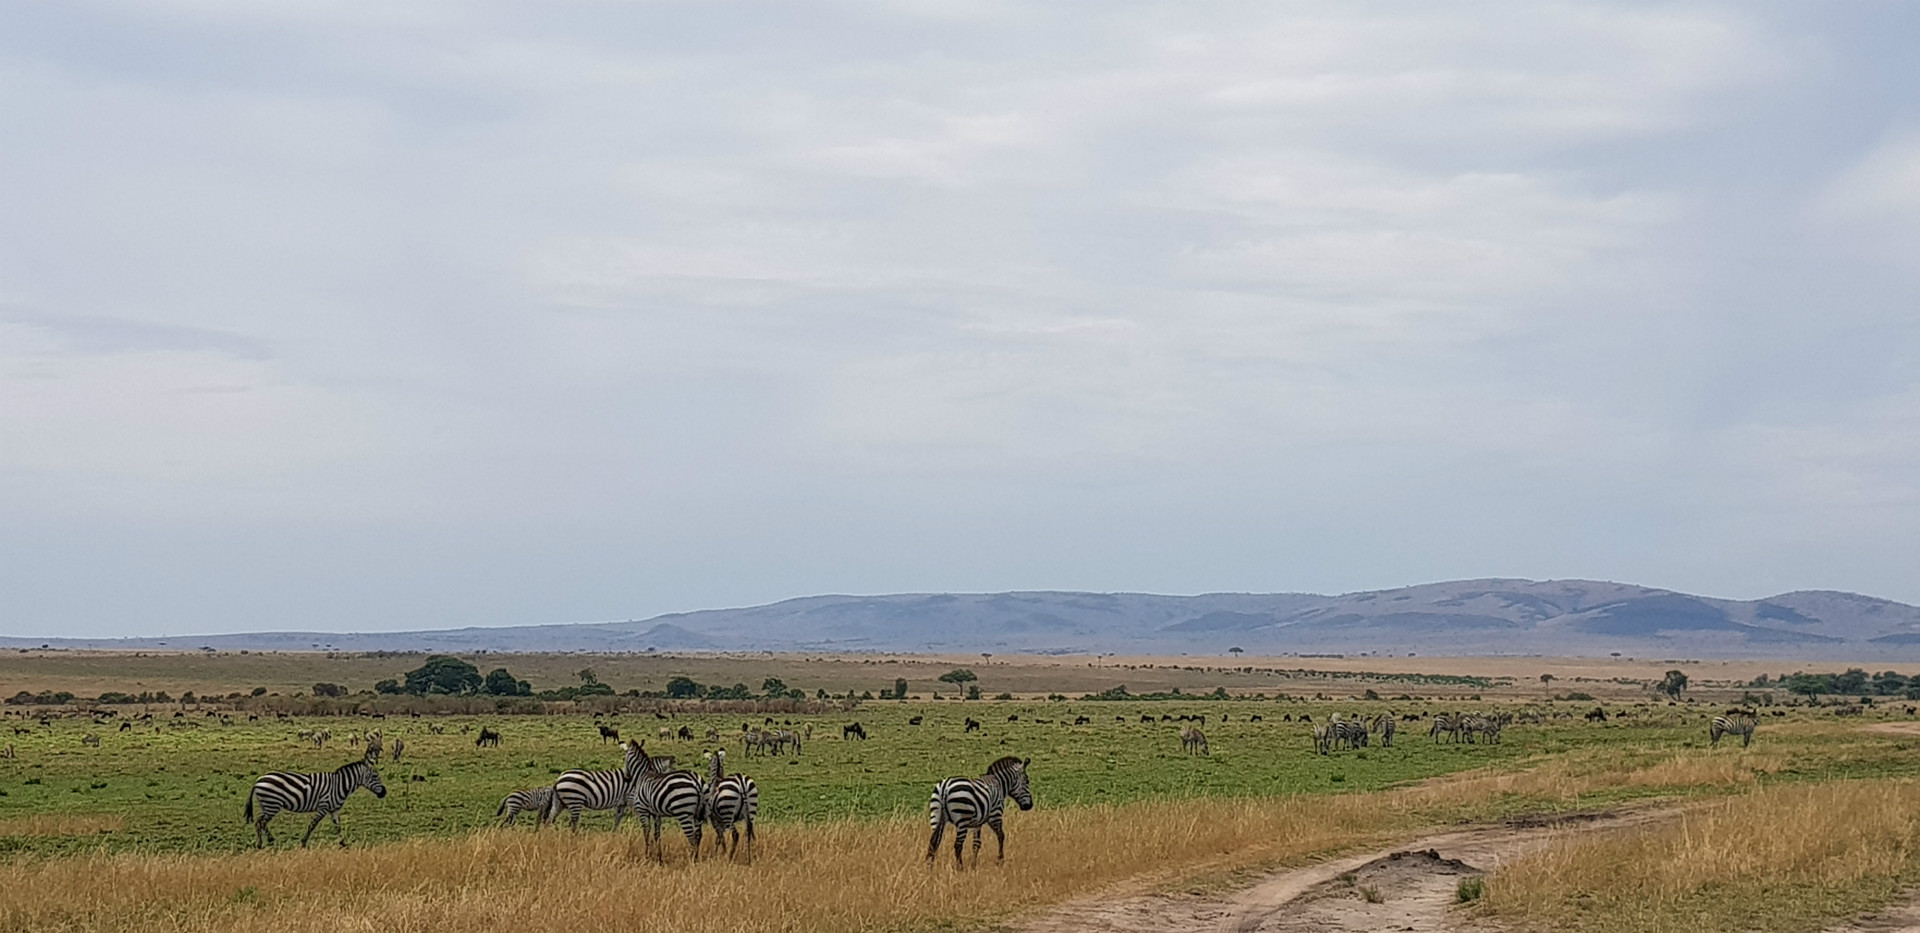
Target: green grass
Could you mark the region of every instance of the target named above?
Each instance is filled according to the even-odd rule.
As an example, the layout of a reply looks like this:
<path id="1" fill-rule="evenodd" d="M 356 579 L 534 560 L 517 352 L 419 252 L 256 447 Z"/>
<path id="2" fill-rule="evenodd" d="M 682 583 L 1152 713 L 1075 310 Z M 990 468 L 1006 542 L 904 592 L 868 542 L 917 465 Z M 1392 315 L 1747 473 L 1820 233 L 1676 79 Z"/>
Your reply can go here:
<path id="1" fill-rule="evenodd" d="M 1357 704 L 1233 703 L 877 703 L 846 714 L 779 717 L 797 731 L 812 723 L 816 735 L 799 757 L 747 758 L 739 740 L 741 724 L 761 717 L 682 715 L 669 724 L 691 726 L 695 741 L 660 741 L 654 716 L 627 714 L 615 720 L 626 736 L 643 736 L 654 754 L 675 754 L 683 766 L 699 766 L 708 726 L 720 730 L 731 768 L 754 776 L 761 789 L 763 819 L 772 823 L 861 817 L 920 819 L 931 784 L 945 776 L 977 773 L 1001 754 L 1030 757 L 1036 800 L 1051 807 L 1169 797 L 1358 793 L 1468 769 L 1602 747 L 1650 760 L 1705 745 L 1704 723 L 1676 727 L 1594 726 L 1576 722 L 1512 726 L 1499 746 L 1434 744 L 1418 723 L 1406 724 L 1395 747 L 1314 755 L 1303 724 L 1278 721 L 1286 713 L 1360 710 Z M 567 767 L 617 767 L 619 750 L 599 741 L 594 720 L 584 715 L 270 720 L 180 727 L 168 712 L 129 733 L 70 719 L 20 735 L 0 732 L 19 757 L 0 761 L 0 822 L 36 814 L 121 816 L 121 828 L 88 836 L 0 835 L 0 852 L 60 853 L 100 848 L 154 851 L 229 851 L 253 844 L 240 815 L 253 780 L 264 771 L 327 771 L 357 757 L 345 734 L 379 726 L 408 744 L 405 760 L 378 766 L 390 793 L 384 801 L 357 794 L 342 814 L 355 843 L 460 833 L 490 823 L 500 797 L 512 789 L 545 785 Z M 1796 731 L 1777 781 L 1920 772 L 1920 765 L 1895 736 L 1864 742 L 1856 732 Z M 1143 714 L 1207 713 L 1212 756 L 1183 755 L 1174 722 L 1139 723 Z M 306 819 L 289 813 L 274 822 L 283 845 L 297 839 Z M 330 728 L 336 740 L 321 751 L 296 737 L 300 730 Z M 484 724 L 504 733 L 500 748 L 476 749 L 472 735 Z M 872 736 L 867 742 L 839 740 L 841 724 L 858 720 Z M 101 735 L 101 748 L 83 747 L 78 739 L 89 731 Z M 985 724 L 978 734 L 962 731 L 966 715 Z M 1657 792 L 1645 788 L 1612 792 L 1614 798 Z M 314 837 L 331 845 L 333 830 L 323 825 Z M 596 827 L 611 823 L 604 812 L 585 818 Z M 1761 741 L 1781 741 L 1779 731 L 1762 728 Z M 1077 714 L 1094 720 L 1085 726 L 1068 725 Z M 906 724 L 914 714 L 927 717 L 920 727 Z"/>

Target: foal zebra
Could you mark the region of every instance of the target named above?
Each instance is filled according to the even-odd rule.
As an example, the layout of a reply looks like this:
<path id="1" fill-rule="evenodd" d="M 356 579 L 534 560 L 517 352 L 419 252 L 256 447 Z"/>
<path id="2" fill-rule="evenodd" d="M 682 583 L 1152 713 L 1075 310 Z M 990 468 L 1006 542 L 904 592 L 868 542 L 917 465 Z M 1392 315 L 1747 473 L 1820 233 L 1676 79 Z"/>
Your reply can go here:
<path id="1" fill-rule="evenodd" d="M 1373 721 L 1371 727 L 1373 732 L 1378 732 L 1381 736 L 1381 747 L 1391 747 L 1397 726 L 1395 715 L 1391 712 L 1379 714 Z"/>
<path id="2" fill-rule="evenodd" d="M 339 811 L 353 791 L 365 786 L 379 798 L 385 798 L 386 789 L 367 758 L 347 764 L 332 772 L 301 774 L 278 772 L 269 773 L 257 779 L 248 796 L 243 819 L 255 826 L 257 848 L 274 841 L 267 824 L 279 811 L 313 813 L 314 817 L 301 841 L 302 848 L 307 845 L 314 830 L 323 818 L 330 818 L 344 844 L 344 830 L 338 818 Z"/>
<path id="3" fill-rule="evenodd" d="M 991 828 L 995 833 L 998 845 L 998 858 L 1004 861 L 1004 833 L 1002 819 L 1006 798 L 1013 797 L 1021 810 L 1030 810 L 1033 805 L 1026 769 L 1031 760 L 1008 756 L 999 759 L 988 766 L 986 774 L 980 778 L 955 777 L 940 781 L 929 800 L 929 816 L 932 832 L 926 857 L 929 864 L 933 863 L 947 822 L 955 825 L 954 851 L 957 866 L 964 867 L 963 846 L 970 829 L 974 834 L 973 850 L 976 866 L 983 837 L 982 827 Z"/>
<path id="4" fill-rule="evenodd" d="M 625 815 L 632 786 L 642 771 L 648 769 L 652 763 L 646 754 L 641 741 L 622 742 L 623 768 L 616 770 L 570 770 L 560 775 L 553 786 L 547 813 L 548 820 L 556 823 L 563 809 L 570 814 L 570 828 L 577 831 L 582 810 L 614 810 L 614 824 L 617 829 Z"/>
<path id="5" fill-rule="evenodd" d="M 554 790 L 550 786 L 530 789 L 516 790 L 505 796 L 496 812 L 496 817 L 505 816 L 501 826 L 513 826 L 521 812 L 530 813 L 535 821 L 536 830 L 546 822 Z"/>
<path id="6" fill-rule="evenodd" d="M 1710 725 L 1711 746 L 1716 747 L 1719 740 L 1725 735 L 1739 735 L 1742 740 L 1742 748 L 1749 746 L 1757 723 L 1754 719 L 1739 715 L 1731 716 L 1722 715 L 1714 718 Z"/>
<path id="7" fill-rule="evenodd" d="M 1189 726 L 1181 730 L 1180 735 L 1184 752 L 1191 754 L 1206 754 L 1210 756 L 1207 740 L 1202 731 L 1195 727 Z"/>
<path id="8" fill-rule="evenodd" d="M 758 796 L 757 787 L 752 779 L 742 774 L 724 775 L 724 749 L 712 753 L 707 817 L 714 830 L 717 849 L 725 849 L 730 858 L 739 849 L 741 826 L 745 829 L 746 859 L 750 864 L 752 859 Z"/>

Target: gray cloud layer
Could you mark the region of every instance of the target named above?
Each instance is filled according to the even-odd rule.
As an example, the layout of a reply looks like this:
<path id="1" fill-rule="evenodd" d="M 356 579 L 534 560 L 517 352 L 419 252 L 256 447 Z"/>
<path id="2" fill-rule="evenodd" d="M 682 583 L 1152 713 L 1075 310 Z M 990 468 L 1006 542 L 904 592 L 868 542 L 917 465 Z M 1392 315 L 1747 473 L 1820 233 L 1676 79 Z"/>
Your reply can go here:
<path id="1" fill-rule="evenodd" d="M 817 592 L 1021 588 L 1334 591 L 1461 576 L 1611 577 L 1732 597 L 1828 586 L 1920 602 L 1910 564 L 1920 548 L 1920 70 L 1908 62 L 1920 14 L 1899 5 L 966 5 L 181 3 L 13 5 L 0 12 L 0 627 L 12 634 L 109 634 L 280 628 L 386 628 L 617 618 Z"/>

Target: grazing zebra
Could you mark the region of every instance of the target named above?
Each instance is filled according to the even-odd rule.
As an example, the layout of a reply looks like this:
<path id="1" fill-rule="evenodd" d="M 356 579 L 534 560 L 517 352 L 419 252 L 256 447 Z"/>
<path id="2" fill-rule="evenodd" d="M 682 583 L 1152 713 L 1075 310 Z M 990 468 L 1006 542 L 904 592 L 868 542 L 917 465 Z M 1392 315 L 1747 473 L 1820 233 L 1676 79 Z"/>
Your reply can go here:
<path id="1" fill-rule="evenodd" d="M 999 759 L 989 765 L 983 777 L 974 779 L 959 777 L 943 780 L 936 787 L 929 801 L 929 816 L 932 832 L 927 854 L 928 864 L 934 861 L 947 821 L 953 823 L 956 830 L 954 849 L 957 866 L 964 867 L 963 845 L 970 829 L 974 834 L 973 852 L 976 864 L 983 839 L 982 827 L 991 828 L 995 832 L 998 845 L 998 858 L 1004 861 L 1004 834 L 1002 819 L 1006 797 L 1013 797 L 1021 810 L 1031 810 L 1033 803 L 1026 770 L 1030 760 L 1008 756 Z"/>
<path id="2" fill-rule="evenodd" d="M 716 749 L 710 757 L 707 818 L 714 830 L 717 849 L 725 848 L 730 859 L 739 850 L 741 828 L 745 829 L 746 861 L 751 863 L 757 813 L 758 790 L 752 779 L 742 774 L 724 775 L 724 749 Z"/>
<path id="3" fill-rule="evenodd" d="M 275 772 L 264 775 L 255 782 L 245 804 L 244 819 L 255 826 L 257 847 L 261 848 L 274 841 L 267 824 L 280 811 L 315 814 L 300 844 L 305 847 L 322 818 L 330 818 L 344 844 L 344 830 L 338 818 L 339 811 L 353 791 L 365 786 L 379 798 L 385 798 L 386 789 L 371 765 L 371 759 L 367 758 L 349 763 L 332 772 L 309 774 Z"/>
<path id="4" fill-rule="evenodd" d="M 1390 711 L 1379 715 L 1374 719 L 1371 727 L 1374 732 L 1378 732 L 1381 736 L 1381 747 L 1391 747 L 1396 728 L 1396 718 Z"/>
<path id="5" fill-rule="evenodd" d="M 632 786 L 640 773 L 652 765 L 641 741 L 622 742 L 623 768 L 616 770 L 570 770 L 560 775 L 553 786 L 548 811 L 548 821 L 557 821 L 562 810 L 570 812 L 570 828 L 578 830 L 582 810 L 614 810 L 614 824 L 616 829 L 624 818 Z"/>
<path id="6" fill-rule="evenodd" d="M 708 791 L 697 774 L 689 770 L 672 770 L 654 767 L 657 759 L 647 759 L 630 787 L 628 805 L 637 819 L 643 822 L 648 848 L 658 860 L 665 862 L 664 848 L 661 836 L 663 819 L 672 818 L 679 823 L 688 842 L 692 860 L 697 861 L 707 812 Z"/>
<path id="7" fill-rule="evenodd" d="M 744 754 L 750 756 L 757 752 L 765 754 L 766 747 L 772 740 L 772 734 L 757 730 L 748 730 L 743 733 Z"/>
<path id="8" fill-rule="evenodd" d="M 1716 747 L 1719 740 L 1725 735 L 1740 735 L 1743 749 L 1749 745 L 1756 726 L 1756 719 L 1740 715 L 1728 716 L 1722 715 L 1714 718 L 1710 725 L 1711 746 Z"/>
<path id="9" fill-rule="evenodd" d="M 380 760 L 383 745 L 381 731 L 375 730 L 367 733 L 365 737 L 365 759 L 371 762 Z"/>
<path id="10" fill-rule="evenodd" d="M 1183 750 L 1190 754 L 1206 754 L 1210 755 L 1207 740 L 1202 731 L 1195 727 L 1189 726 L 1182 729 L 1180 734 Z"/>
<path id="11" fill-rule="evenodd" d="M 400 761 L 405 745 L 404 741 L 401 737 L 396 737 L 391 750 L 390 760 L 396 763 Z"/>
<path id="12" fill-rule="evenodd" d="M 1462 721 L 1464 717 L 1443 712 L 1434 714 L 1431 723 L 1429 733 L 1432 738 L 1437 742 L 1442 735 L 1448 736 L 1450 741 L 1458 742 L 1462 733 Z"/>
<path id="13" fill-rule="evenodd" d="M 548 820 L 548 812 L 553 794 L 553 788 L 549 786 L 514 791 L 506 795 L 496 812 L 496 817 L 505 816 L 501 826 L 513 826 L 521 812 L 532 813 L 536 830 Z"/>

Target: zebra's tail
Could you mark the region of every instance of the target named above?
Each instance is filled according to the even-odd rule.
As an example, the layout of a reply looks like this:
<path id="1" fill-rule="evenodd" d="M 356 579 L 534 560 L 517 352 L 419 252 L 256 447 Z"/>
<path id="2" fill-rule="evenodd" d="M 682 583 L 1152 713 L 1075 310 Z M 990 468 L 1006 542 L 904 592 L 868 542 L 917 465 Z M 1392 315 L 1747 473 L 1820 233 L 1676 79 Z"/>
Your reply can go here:
<path id="1" fill-rule="evenodd" d="M 506 810 L 510 797 L 508 798 L 503 798 L 498 808 L 497 808 L 495 816 L 498 817 L 503 816 Z"/>
<path id="2" fill-rule="evenodd" d="M 548 804 L 544 809 L 545 817 L 549 822 L 553 822 L 557 821 L 562 811 L 561 802 L 556 787 L 556 792 L 550 794 Z"/>
<path id="3" fill-rule="evenodd" d="M 946 809 L 948 786 L 943 782 L 937 786 L 929 804 L 929 818 L 930 826 L 937 829 L 941 826 Z"/>
<path id="4" fill-rule="evenodd" d="M 255 795 L 250 788 L 247 797 L 243 815 L 243 818 L 246 823 L 252 823 L 254 816 L 254 799 Z"/>

